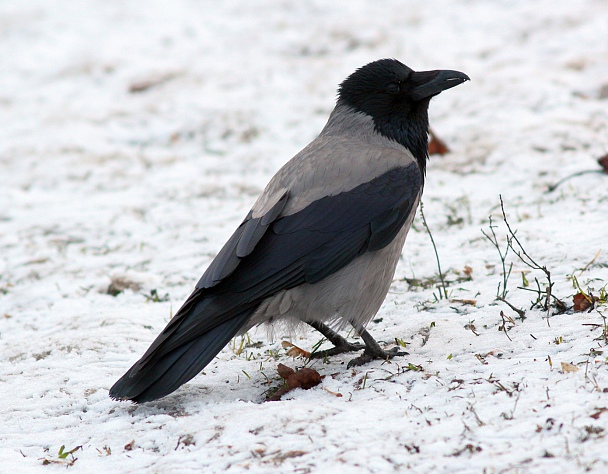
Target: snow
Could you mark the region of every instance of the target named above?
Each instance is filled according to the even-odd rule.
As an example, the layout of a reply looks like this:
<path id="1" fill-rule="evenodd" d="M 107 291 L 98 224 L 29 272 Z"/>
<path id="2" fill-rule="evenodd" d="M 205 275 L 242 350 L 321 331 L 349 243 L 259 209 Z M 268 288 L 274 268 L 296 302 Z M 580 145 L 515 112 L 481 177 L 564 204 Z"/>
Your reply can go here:
<path id="1" fill-rule="evenodd" d="M 550 270 L 556 295 L 572 306 L 572 275 L 595 295 L 608 283 L 608 247 L 606 243 L 607 175 L 595 172 L 572 178 L 548 194 L 547 187 L 574 172 L 599 169 L 596 159 L 608 152 L 608 102 L 601 92 L 608 79 L 608 11 L 603 0 L 535 1 L 432 0 L 425 2 L 308 1 L 211 2 L 4 0 L 0 10 L 0 472 L 22 472 L 178 472 L 555 472 L 607 472 L 608 369 L 603 331 L 605 304 L 589 312 L 553 315 L 547 323 L 545 311 L 529 308 L 536 294 L 519 288 L 525 267 L 511 251 L 507 301 L 527 311 L 525 321 L 496 297 L 502 269 L 498 252 L 483 235 L 492 214 L 501 248 L 507 231 L 500 215 L 500 194 L 510 223 L 529 255 Z M 431 125 L 453 152 L 430 160 L 423 209 L 448 278 L 450 299 L 436 301 L 437 287 L 410 286 L 403 278 L 427 281 L 438 273 L 433 249 L 418 213 L 387 300 L 368 329 L 382 342 L 406 341 L 409 356 L 347 370 L 348 355 L 308 364 L 326 377 L 320 386 L 292 392 L 281 401 L 264 403 L 267 391 L 280 385 L 276 363 L 300 368 L 306 361 L 288 357 L 280 343 L 289 336 L 278 331 L 271 341 L 263 328 L 250 334 L 250 344 L 238 355 L 239 337 L 197 377 L 167 398 L 140 406 L 109 400 L 107 390 L 139 357 L 191 291 L 198 278 L 276 170 L 318 134 L 333 107 L 336 85 L 357 67 L 381 57 L 396 57 L 417 70 L 444 68 L 465 71 L 472 81 L 442 94 L 431 103 Z M 291 341 L 310 350 L 321 336 L 305 329 Z M 107 293 L 110 282 L 122 280 L 131 286 L 114 297 Z M 507 334 L 501 330 L 501 311 L 514 322 Z M 525 274 L 530 282 L 546 283 L 540 271 Z M 66 451 L 82 447 L 62 460 L 57 454 L 63 444 Z M 463 278 L 466 265 L 472 269 L 472 279 Z M 475 299 L 476 306 L 457 301 Z"/>

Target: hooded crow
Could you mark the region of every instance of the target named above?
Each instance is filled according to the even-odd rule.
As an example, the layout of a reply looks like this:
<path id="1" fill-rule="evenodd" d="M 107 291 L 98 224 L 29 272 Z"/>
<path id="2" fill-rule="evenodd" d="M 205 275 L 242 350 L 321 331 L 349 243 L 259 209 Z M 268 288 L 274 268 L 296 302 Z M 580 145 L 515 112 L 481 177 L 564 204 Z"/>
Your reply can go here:
<path id="1" fill-rule="evenodd" d="M 431 97 L 470 79 L 461 72 L 446 70 L 416 72 L 395 59 L 382 59 L 363 66 L 340 84 L 336 105 L 320 135 L 281 168 L 271 180 L 246 217 L 203 274 L 191 295 L 141 358 L 112 387 L 109 394 L 114 399 L 146 402 L 168 395 L 198 374 L 234 336 L 260 324 L 280 321 L 305 322 L 318 330 L 336 346 L 322 355 L 364 349 L 363 355 L 350 362 L 355 365 L 377 358 L 387 359 L 403 353 L 383 350 L 364 328 L 379 309 L 388 291 L 423 189 L 428 151 L 428 108 Z M 360 334 L 365 344 L 351 344 L 335 331 L 348 323 Z"/>

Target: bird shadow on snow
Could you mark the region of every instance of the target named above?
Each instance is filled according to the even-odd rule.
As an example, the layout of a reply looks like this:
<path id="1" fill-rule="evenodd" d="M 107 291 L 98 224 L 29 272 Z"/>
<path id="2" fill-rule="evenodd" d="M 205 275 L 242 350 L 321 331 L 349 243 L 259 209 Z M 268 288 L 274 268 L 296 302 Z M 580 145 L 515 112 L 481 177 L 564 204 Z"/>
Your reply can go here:
<path id="1" fill-rule="evenodd" d="M 190 410 L 194 411 L 204 405 L 215 405 L 225 403 L 243 402 L 248 403 L 261 404 L 265 402 L 267 389 L 259 386 L 264 382 L 251 379 L 245 383 L 233 384 L 230 380 L 212 381 L 204 385 L 194 382 L 185 385 L 177 391 L 158 400 L 137 404 L 126 401 L 116 401 L 117 406 L 112 408 L 131 414 L 140 414 L 147 416 L 158 414 L 167 414 L 174 417 L 187 416 Z"/>

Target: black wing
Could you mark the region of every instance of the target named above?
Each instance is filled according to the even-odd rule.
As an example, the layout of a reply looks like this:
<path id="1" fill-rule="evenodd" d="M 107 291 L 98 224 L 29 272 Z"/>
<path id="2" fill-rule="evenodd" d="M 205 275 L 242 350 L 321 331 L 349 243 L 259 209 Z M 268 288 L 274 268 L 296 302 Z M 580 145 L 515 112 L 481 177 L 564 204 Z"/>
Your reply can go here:
<path id="1" fill-rule="evenodd" d="M 287 202 L 289 194 L 286 191 L 272 208 L 263 216 L 256 218 L 252 218 L 252 212 L 250 212 L 241 224 L 223 247 L 204 273 L 195 287 L 200 289 L 205 288 L 210 288 L 216 285 L 234 271 L 242 259 L 250 254 L 266 232 L 270 224 L 275 221 L 284 208 Z"/>
<path id="2" fill-rule="evenodd" d="M 319 199 L 297 213 L 279 218 L 269 227 L 250 254 L 240 260 L 232 274 L 216 286 L 218 291 L 241 295 L 245 302 L 263 299 L 279 291 L 304 283 L 316 283 L 342 268 L 359 255 L 384 248 L 394 239 L 410 215 L 422 187 L 422 177 L 416 163 L 406 167 L 395 168 L 382 175 L 349 191 Z"/>
<path id="3" fill-rule="evenodd" d="M 409 166 L 395 168 L 349 191 L 317 200 L 299 212 L 272 221 L 266 216 L 276 216 L 285 205 L 283 198 L 263 217 L 244 221 L 218 254 L 197 285 L 196 289 L 147 352 L 150 356 L 157 346 L 179 329 L 165 349 L 170 350 L 206 333 L 227 320 L 242 314 L 244 309 L 255 307 L 265 299 L 280 291 L 306 283 L 314 284 L 342 268 L 363 253 L 382 249 L 392 241 L 410 216 L 422 185 L 422 177 L 416 163 Z M 240 257 L 239 248 L 245 248 L 250 252 Z"/>

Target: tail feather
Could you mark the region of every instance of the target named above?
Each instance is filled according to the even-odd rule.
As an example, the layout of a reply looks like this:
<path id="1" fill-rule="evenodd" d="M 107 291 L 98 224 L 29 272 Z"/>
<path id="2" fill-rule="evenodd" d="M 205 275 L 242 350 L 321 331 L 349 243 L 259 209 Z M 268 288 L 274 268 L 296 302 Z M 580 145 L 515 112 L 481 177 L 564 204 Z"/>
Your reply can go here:
<path id="1" fill-rule="evenodd" d="M 230 340 L 243 326 L 251 315 L 254 309 L 249 309 L 212 328 L 203 334 L 167 352 L 161 351 L 164 343 L 171 344 L 171 339 L 180 335 L 179 329 L 169 336 L 159 347 L 158 357 L 154 357 L 143 362 L 139 361 L 113 385 L 109 393 L 112 398 L 122 400 L 131 400 L 138 403 L 155 400 L 169 394 L 198 374 Z"/>

